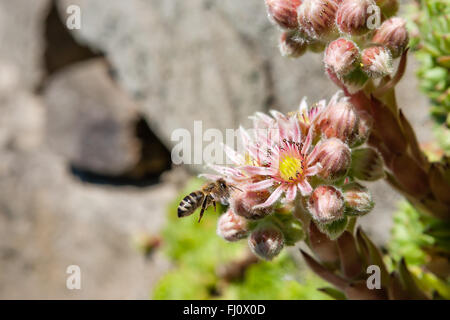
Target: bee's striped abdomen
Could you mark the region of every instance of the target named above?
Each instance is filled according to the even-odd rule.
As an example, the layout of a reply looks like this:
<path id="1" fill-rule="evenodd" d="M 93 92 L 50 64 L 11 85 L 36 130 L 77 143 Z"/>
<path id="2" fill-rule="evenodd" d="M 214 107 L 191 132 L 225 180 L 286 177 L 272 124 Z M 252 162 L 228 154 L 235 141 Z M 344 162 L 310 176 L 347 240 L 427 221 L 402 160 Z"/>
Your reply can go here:
<path id="1" fill-rule="evenodd" d="M 204 198 L 204 193 L 200 191 L 195 191 L 186 196 L 180 203 L 178 207 L 178 217 L 184 217 L 190 215 L 201 205 Z"/>

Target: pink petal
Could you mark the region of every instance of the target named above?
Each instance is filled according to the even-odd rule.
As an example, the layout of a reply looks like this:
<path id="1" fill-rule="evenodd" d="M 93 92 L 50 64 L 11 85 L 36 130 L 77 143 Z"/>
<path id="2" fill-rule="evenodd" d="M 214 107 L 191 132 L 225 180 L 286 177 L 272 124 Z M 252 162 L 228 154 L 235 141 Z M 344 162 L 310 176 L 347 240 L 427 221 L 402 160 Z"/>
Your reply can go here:
<path id="1" fill-rule="evenodd" d="M 297 194 L 297 189 L 296 185 L 290 185 L 286 192 L 286 199 L 289 203 L 290 202 L 294 201 Z"/>
<path id="2" fill-rule="evenodd" d="M 303 155 L 308 154 L 310 148 L 312 143 L 314 132 L 314 126 L 311 126 L 309 129 L 308 133 L 303 146 L 301 152 Z"/>
<path id="3" fill-rule="evenodd" d="M 213 180 L 211 181 L 217 180 L 221 178 L 222 178 L 222 176 L 210 174 L 199 174 L 198 177 L 207 179 L 208 180 Z"/>
<path id="4" fill-rule="evenodd" d="M 313 190 L 310 184 L 305 180 L 303 180 L 297 184 L 299 190 L 302 195 L 303 196 L 307 196 L 311 194 Z"/>
<path id="5" fill-rule="evenodd" d="M 299 112 L 302 113 L 307 111 L 308 110 L 307 99 L 308 98 L 304 97 L 301 102 L 299 106 Z"/>
<path id="6" fill-rule="evenodd" d="M 269 111 L 270 113 L 276 120 L 285 119 L 285 116 L 280 112 L 276 110 L 271 110 Z"/>
<path id="7" fill-rule="evenodd" d="M 314 148 L 310 153 L 307 158 L 306 161 L 307 166 L 311 166 L 317 159 L 319 151 L 319 147 L 321 146 L 322 142 L 321 140 L 320 142 L 316 144 Z"/>
<path id="8" fill-rule="evenodd" d="M 244 148 L 247 148 L 250 143 L 251 139 L 247 131 L 241 126 L 239 128 L 240 139 L 241 138 Z"/>
<path id="9" fill-rule="evenodd" d="M 274 180 L 270 179 L 268 179 L 255 183 L 246 185 L 245 188 L 246 190 L 251 191 L 259 191 L 264 190 L 269 188 L 274 185 Z"/>
<path id="10" fill-rule="evenodd" d="M 274 174 L 274 170 L 271 168 L 264 167 L 250 166 L 243 166 L 239 168 L 250 174 L 255 175 L 272 175 Z"/>
<path id="11" fill-rule="evenodd" d="M 280 185 L 269 197 L 264 203 L 254 206 L 254 209 L 262 208 L 267 207 L 271 205 L 277 201 L 280 197 L 284 190 L 284 186 L 282 185 Z"/>
<path id="12" fill-rule="evenodd" d="M 245 163 L 245 161 L 243 157 L 238 153 L 230 147 L 223 143 L 222 142 L 222 147 L 223 147 L 227 157 L 235 164 L 237 165 L 241 165 Z"/>
<path id="13" fill-rule="evenodd" d="M 323 168 L 321 164 L 319 162 L 314 165 L 310 167 L 307 168 L 305 172 L 305 176 L 313 176 L 318 174 L 322 169 Z"/>
<path id="14" fill-rule="evenodd" d="M 238 175 L 239 173 L 239 171 L 233 168 L 231 168 L 223 166 L 208 164 L 207 166 L 222 175 Z"/>

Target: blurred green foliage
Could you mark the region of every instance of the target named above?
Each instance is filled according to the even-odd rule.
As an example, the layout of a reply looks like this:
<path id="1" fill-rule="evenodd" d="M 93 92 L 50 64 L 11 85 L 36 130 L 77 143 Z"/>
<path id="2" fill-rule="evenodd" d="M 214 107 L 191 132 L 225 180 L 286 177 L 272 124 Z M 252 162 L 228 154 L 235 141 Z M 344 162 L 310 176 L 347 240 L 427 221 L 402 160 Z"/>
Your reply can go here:
<path id="1" fill-rule="evenodd" d="M 302 299 L 329 299 L 329 296 L 316 289 L 328 285 L 307 269 L 300 268 L 290 255 L 285 251 L 278 257 L 270 262 L 261 261 L 248 267 L 242 279 L 223 284 L 223 280 L 218 275 L 217 270 L 221 267 L 244 256 L 247 251 L 247 244 L 245 240 L 233 243 L 227 242 L 216 235 L 216 225 L 218 217 L 223 208 L 219 206 L 217 214 L 212 207 L 208 209 L 201 223 L 197 223 L 197 216 L 193 216 L 182 219 L 178 218 L 176 213 L 178 204 L 185 194 L 200 188 L 201 181 L 193 178 L 181 194 L 168 208 L 168 223 L 163 232 L 163 250 L 173 264 L 173 269 L 163 276 L 156 286 L 153 292 L 153 299 Z M 194 215 L 198 215 L 197 211 Z"/>
<path id="2" fill-rule="evenodd" d="M 432 245 L 434 242 L 432 237 L 425 234 L 426 226 L 426 222 L 422 220 L 427 218 L 422 215 L 412 206 L 408 202 L 403 202 L 399 204 L 399 209 L 394 216 L 394 224 L 392 230 L 392 238 L 388 245 L 391 258 L 398 263 L 404 257 L 408 265 L 415 265 L 419 266 L 425 264 L 426 260 L 426 255 L 422 248 L 422 247 Z"/>
<path id="3" fill-rule="evenodd" d="M 420 66 L 417 74 L 419 78 L 421 88 L 431 100 L 432 104 L 431 113 L 439 123 L 446 122 L 448 127 L 450 124 L 450 22 L 450 1 L 446 0 L 421 0 L 415 2 L 410 8 L 409 21 L 408 25 L 411 36 L 410 46 L 415 52 L 415 56 L 419 60 Z"/>

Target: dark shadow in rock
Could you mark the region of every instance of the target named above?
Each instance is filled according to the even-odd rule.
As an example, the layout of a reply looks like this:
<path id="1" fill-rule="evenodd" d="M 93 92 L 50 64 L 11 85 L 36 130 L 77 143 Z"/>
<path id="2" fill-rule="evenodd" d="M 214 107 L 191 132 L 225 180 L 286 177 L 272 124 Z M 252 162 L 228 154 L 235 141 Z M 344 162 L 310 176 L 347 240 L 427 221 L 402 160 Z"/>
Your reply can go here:
<path id="1" fill-rule="evenodd" d="M 160 177 L 162 173 L 168 170 L 172 167 L 171 156 L 170 152 L 161 142 L 151 130 L 147 122 L 143 116 L 139 116 L 135 123 L 135 134 L 141 145 L 140 156 L 139 162 L 131 169 L 119 175 L 109 175 L 101 174 L 81 168 L 73 164 L 70 165 L 70 172 L 75 176 L 84 182 L 102 185 L 127 186 L 146 187 L 160 182 Z"/>
<path id="2" fill-rule="evenodd" d="M 52 74 L 69 65 L 82 61 L 105 56 L 102 52 L 95 52 L 88 47 L 77 42 L 65 25 L 61 18 L 56 5 L 56 0 L 53 0 L 50 6 L 48 14 L 45 20 L 44 38 L 45 42 L 44 63 L 45 71 L 46 71 L 40 84 L 37 89 L 39 93 L 45 84 L 45 82 Z"/>

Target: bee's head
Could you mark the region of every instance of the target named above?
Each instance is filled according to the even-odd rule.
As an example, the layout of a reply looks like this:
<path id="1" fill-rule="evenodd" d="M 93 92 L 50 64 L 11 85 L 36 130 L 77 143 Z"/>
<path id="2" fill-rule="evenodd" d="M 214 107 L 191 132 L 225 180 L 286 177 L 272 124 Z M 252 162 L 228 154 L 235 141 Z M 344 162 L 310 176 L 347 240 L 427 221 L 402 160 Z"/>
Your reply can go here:
<path id="1" fill-rule="evenodd" d="M 228 189 L 228 186 L 225 180 L 221 178 L 218 181 L 217 179 L 217 183 L 221 190 L 224 191 Z"/>

